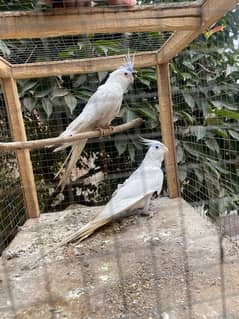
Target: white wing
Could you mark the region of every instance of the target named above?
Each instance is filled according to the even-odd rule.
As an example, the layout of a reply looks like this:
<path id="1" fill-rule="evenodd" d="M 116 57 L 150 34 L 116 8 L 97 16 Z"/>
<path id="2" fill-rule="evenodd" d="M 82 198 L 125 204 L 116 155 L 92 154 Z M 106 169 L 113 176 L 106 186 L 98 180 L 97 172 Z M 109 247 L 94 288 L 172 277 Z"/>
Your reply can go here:
<path id="1" fill-rule="evenodd" d="M 123 95 L 122 90 L 115 90 L 109 85 L 101 85 L 97 90 L 90 98 L 87 103 L 83 110 L 80 114 L 75 120 L 71 122 L 64 132 L 60 135 L 63 136 L 70 135 L 75 133 L 79 133 L 87 130 L 108 125 L 113 119 L 117 114 L 119 110 L 122 103 Z"/>
<path id="2" fill-rule="evenodd" d="M 124 183 L 117 191 L 112 198 L 101 212 L 95 217 L 94 221 L 104 218 L 115 216 L 129 209 L 133 206 L 158 190 L 161 190 L 163 181 L 163 173 L 161 169 L 157 168 L 148 167 L 140 166 Z"/>

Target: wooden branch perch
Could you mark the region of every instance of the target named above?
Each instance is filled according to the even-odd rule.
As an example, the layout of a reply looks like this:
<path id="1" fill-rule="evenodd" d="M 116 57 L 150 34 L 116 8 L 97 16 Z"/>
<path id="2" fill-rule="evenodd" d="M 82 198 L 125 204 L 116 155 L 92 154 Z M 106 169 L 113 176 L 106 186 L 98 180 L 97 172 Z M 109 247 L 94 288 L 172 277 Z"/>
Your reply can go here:
<path id="1" fill-rule="evenodd" d="M 101 136 L 100 131 L 96 130 L 94 131 L 89 131 L 82 133 L 76 134 L 72 136 L 66 137 L 58 137 L 45 139 L 28 141 L 23 142 L 17 141 L 19 142 L 14 142 L 0 143 L 0 151 L 13 151 L 25 149 L 37 149 L 42 148 L 47 146 L 63 144 L 71 142 L 75 142 L 82 139 L 96 138 Z M 136 118 L 130 122 L 117 126 L 113 127 L 109 129 L 104 129 L 104 136 L 108 136 L 113 134 L 122 132 L 132 128 L 140 126 L 144 121 L 140 118 Z"/>

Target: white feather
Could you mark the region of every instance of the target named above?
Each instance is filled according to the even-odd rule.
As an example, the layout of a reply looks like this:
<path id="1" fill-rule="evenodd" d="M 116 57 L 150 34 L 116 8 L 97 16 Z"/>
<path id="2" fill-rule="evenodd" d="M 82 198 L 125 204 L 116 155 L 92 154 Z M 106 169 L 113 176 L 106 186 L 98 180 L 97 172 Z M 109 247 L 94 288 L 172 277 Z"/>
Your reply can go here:
<path id="1" fill-rule="evenodd" d="M 163 173 L 161 169 L 161 165 L 164 158 L 164 154 L 166 150 L 163 144 L 157 141 L 147 140 L 147 143 L 152 143 L 143 161 L 136 171 L 122 184 L 118 188 L 114 193 L 111 199 L 99 214 L 97 214 L 95 218 L 70 237 L 65 243 L 67 243 L 78 240 L 83 240 L 91 234 L 98 228 L 109 222 L 115 218 L 120 216 L 125 213 L 130 212 L 138 208 L 144 208 L 148 203 L 152 195 L 156 191 L 161 192 L 163 181 Z M 155 148 L 155 142 L 158 142 L 156 146 L 160 145 L 160 147 Z"/>
<path id="2" fill-rule="evenodd" d="M 127 92 L 128 87 L 133 81 L 133 77 L 130 70 L 134 68 L 131 60 L 127 57 L 127 65 L 122 66 L 110 74 L 105 84 L 101 85 L 97 90 L 90 98 L 84 109 L 76 119 L 70 123 L 63 133 L 60 134 L 61 137 L 70 136 L 79 133 L 96 129 L 97 128 L 104 128 L 109 127 L 110 123 L 119 113 L 123 98 L 124 93 Z M 64 149 L 67 147 L 72 146 L 71 154 L 64 164 L 57 173 L 57 177 L 62 171 L 63 173 L 58 186 L 63 190 L 70 177 L 72 169 L 75 165 L 81 154 L 87 141 L 88 140 L 83 140 L 76 143 L 67 143 L 58 147 L 53 151 L 59 151 Z"/>

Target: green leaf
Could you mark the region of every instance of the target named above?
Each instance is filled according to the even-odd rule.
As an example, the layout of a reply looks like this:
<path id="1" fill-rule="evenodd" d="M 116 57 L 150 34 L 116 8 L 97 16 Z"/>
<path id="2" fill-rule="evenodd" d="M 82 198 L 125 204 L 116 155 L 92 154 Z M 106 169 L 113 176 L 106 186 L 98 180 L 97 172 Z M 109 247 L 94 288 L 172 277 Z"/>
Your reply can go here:
<path id="1" fill-rule="evenodd" d="M 45 89 L 47 90 L 40 91 L 36 93 L 35 93 L 34 97 L 38 98 L 42 98 L 48 95 L 52 90 L 51 88 L 49 89 Z"/>
<path id="2" fill-rule="evenodd" d="M 63 88 L 55 88 L 53 89 L 51 94 L 52 98 L 53 99 L 57 97 L 62 97 L 70 93 L 69 92 L 69 91 Z"/>
<path id="3" fill-rule="evenodd" d="M 137 115 L 134 111 L 127 108 L 126 107 L 125 114 L 125 121 L 128 122 L 132 121 L 133 119 L 137 118 Z"/>
<path id="4" fill-rule="evenodd" d="M 37 82 L 36 81 L 28 80 L 23 84 L 21 91 L 20 96 L 23 96 L 26 92 L 31 90 L 32 88 L 36 86 Z"/>
<path id="5" fill-rule="evenodd" d="M 100 82 L 101 82 L 107 77 L 108 73 L 109 72 L 102 72 L 104 71 L 96 73 L 98 74 L 99 83 Z"/>
<path id="6" fill-rule="evenodd" d="M 227 65 L 226 73 L 226 77 L 227 76 L 234 72 L 238 72 L 239 70 L 238 66 L 234 65 L 233 66 L 229 65 Z"/>
<path id="7" fill-rule="evenodd" d="M 181 183 L 182 182 L 186 179 L 187 175 L 187 170 L 185 166 L 179 166 L 178 171 L 179 175 L 179 179 Z"/>
<path id="8" fill-rule="evenodd" d="M 215 109 L 214 112 L 219 116 L 225 117 L 230 119 L 239 120 L 239 112 L 232 111 L 224 109 L 219 110 Z"/>
<path id="9" fill-rule="evenodd" d="M 209 161 L 211 164 L 212 165 L 221 173 L 226 175 L 231 174 L 231 171 L 227 170 L 223 168 L 222 169 L 222 164 L 219 164 L 221 163 L 210 159 L 209 160 Z"/>
<path id="10" fill-rule="evenodd" d="M 81 86 L 82 84 L 86 82 L 87 78 L 88 77 L 84 74 L 81 75 L 77 77 L 77 78 L 73 83 L 73 88 L 77 88 Z"/>
<path id="11" fill-rule="evenodd" d="M 36 103 L 36 99 L 35 101 L 32 97 L 25 97 L 23 100 L 23 104 L 26 109 L 30 112 L 32 112 L 32 111 L 35 107 Z"/>
<path id="12" fill-rule="evenodd" d="M 53 110 L 53 106 L 50 100 L 46 98 L 43 98 L 41 102 L 42 102 L 42 107 L 45 112 L 47 116 L 48 119 L 51 115 Z"/>
<path id="13" fill-rule="evenodd" d="M 194 109 L 195 105 L 195 102 L 193 98 L 190 94 L 186 93 L 183 93 L 183 98 L 184 96 L 185 101 L 190 108 L 193 109 Z"/>
<path id="14" fill-rule="evenodd" d="M 128 144 L 128 150 L 131 161 L 132 162 L 136 161 L 135 160 L 135 148 L 133 144 Z"/>
<path id="15" fill-rule="evenodd" d="M 193 170 L 199 182 L 202 183 L 204 179 L 203 173 L 201 168 L 193 168 Z"/>
<path id="16" fill-rule="evenodd" d="M 152 111 L 152 110 L 144 108 L 136 108 L 135 111 L 138 115 L 143 117 L 143 118 L 147 120 L 156 121 L 158 120 L 158 115 L 157 117 L 156 112 Z"/>
<path id="17" fill-rule="evenodd" d="M 211 104 L 218 109 L 220 109 L 224 107 L 224 103 L 221 101 L 211 101 Z"/>
<path id="18" fill-rule="evenodd" d="M 196 136 L 197 141 L 198 141 L 205 137 L 207 131 L 205 126 L 191 126 L 190 129 L 191 134 L 195 136 Z"/>
<path id="19" fill-rule="evenodd" d="M 188 112 L 184 111 L 179 111 L 181 112 L 177 112 L 175 113 L 186 122 L 192 124 L 193 124 L 194 120 L 193 118 Z"/>
<path id="20" fill-rule="evenodd" d="M 218 144 L 216 140 L 217 139 L 207 139 L 206 138 L 205 143 L 209 149 L 218 154 L 220 153 L 220 149 Z"/>
<path id="21" fill-rule="evenodd" d="M 141 83 L 148 87 L 150 87 L 150 81 L 141 77 L 138 78 Z"/>
<path id="22" fill-rule="evenodd" d="M 183 149 L 179 144 L 176 148 L 177 162 L 178 163 L 183 161 L 184 155 Z"/>
<path id="23" fill-rule="evenodd" d="M 7 46 L 4 41 L 0 40 L 0 50 L 5 58 L 8 58 L 6 57 L 10 56 L 11 52 L 9 48 Z"/>
<path id="24" fill-rule="evenodd" d="M 122 134 L 116 137 L 114 143 L 115 141 L 115 146 L 120 157 L 126 150 L 127 148 L 127 136 Z"/>
<path id="25" fill-rule="evenodd" d="M 183 65 L 187 66 L 190 70 L 194 70 L 194 65 L 189 61 L 191 60 L 186 61 L 188 60 L 184 60 L 183 63 Z"/>
<path id="26" fill-rule="evenodd" d="M 68 108 L 69 108 L 71 114 L 72 116 L 73 112 L 77 105 L 77 100 L 71 93 L 69 94 L 64 96 L 64 99 Z"/>
<path id="27" fill-rule="evenodd" d="M 239 141 L 239 133 L 235 131 L 231 130 L 228 131 L 231 136 L 235 139 Z"/>
<path id="28" fill-rule="evenodd" d="M 228 135 L 227 131 L 223 129 L 217 128 L 216 130 L 215 128 L 215 133 L 216 135 L 221 137 L 225 139 L 228 139 Z"/>
<path id="29" fill-rule="evenodd" d="M 184 148 L 187 152 L 195 157 L 198 157 L 196 158 L 200 157 L 200 154 L 197 150 L 190 146 L 188 146 L 192 144 L 190 143 L 191 144 L 184 143 L 183 148 L 184 146 Z"/>
<path id="30" fill-rule="evenodd" d="M 223 101 L 211 101 L 211 102 L 217 109 L 221 110 L 223 108 L 230 110 L 238 110 L 239 106 L 238 108 L 238 105 L 228 103 L 227 101 L 227 103 Z"/>

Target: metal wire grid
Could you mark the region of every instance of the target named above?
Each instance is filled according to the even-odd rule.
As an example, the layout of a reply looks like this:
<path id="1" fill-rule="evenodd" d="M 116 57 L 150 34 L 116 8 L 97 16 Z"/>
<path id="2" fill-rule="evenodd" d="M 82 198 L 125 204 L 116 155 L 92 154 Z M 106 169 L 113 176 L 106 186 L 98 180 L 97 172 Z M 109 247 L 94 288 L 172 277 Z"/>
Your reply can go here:
<path id="1" fill-rule="evenodd" d="M 59 37 L 55 38 L 16 40 L 6 40 L 0 48 L 0 55 L 13 64 L 24 64 L 36 62 L 40 62 L 89 58 L 112 55 L 127 54 L 129 50 L 132 52 L 140 52 L 159 49 L 164 42 L 168 39 L 171 34 L 170 32 L 141 33 L 111 34 L 97 34 L 85 36 L 85 35 Z"/>
<path id="2" fill-rule="evenodd" d="M 26 218 L 20 179 L 17 165 L 17 161 L 16 157 L 14 153 L 4 153 L 0 152 L 0 160 L 1 164 L 0 171 L 0 253 L 10 242 L 14 237 L 19 227 L 25 222 Z M 0 140 L 3 142 L 7 142 L 11 140 L 10 133 L 5 106 L 2 94 L 0 96 Z"/>
<path id="3" fill-rule="evenodd" d="M 172 75 L 174 83 L 173 90 L 173 95 L 175 114 L 175 124 L 178 161 L 182 195 L 191 205 L 200 207 L 200 212 L 204 215 L 210 216 L 217 223 L 222 234 L 228 235 L 232 239 L 238 244 L 239 234 L 239 220 L 238 216 L 239 206 L 239 190 L 238 167 L 239 161 L 238 136 L 238 120 L 231 118 L 227 110 L 233 110 L 235 115 L 238 110 L 238 85 L 232 82 L 225 85 L 224 81 L 228 76 L 218 76 L 217 80 L 211 78 L 209 74 L 207 78 L 199 75 L 202 70 L 203 65 L 199 63 L 197 88 L 192 84 L 190 85 L 187 78 L 188 71 L 191 66 L 187 65 L 181 68 L 181 74 L 172 70 Z M 205 100 L 205 91 L 210 97 Z M 200 48 L 197 55 L 201 54 Z M 205 50 L 205 55 L 209 54 Z M 228 92 L 224 91 L 227 87 Z M 226 74 L 226 70 L 222 72 Z M 197 101 L 195 105 L 193 101 Z M 234 90 L 232 94 L 231 89 Z"/>
<path id="4" fill-rule="evenodd" d="M 73 170 L 71 182 L 61 194 L 56 187 L 60 177 L 54 179 L 57 172 L 66 158 L 68 151 L 55 152 L 49 148 L 31 151 L 31 156 L 41 210 L 46 211 L 59 210 L 69 206 L 70 204 L 79 203 L 90 205 L 104 204 L 108 201 L 119 183 L 122 183 L 141 162 L 144 152 L 138 141 L 139 135 L 161 139 L 159 127 L 157 106 L 158 102 L 155 69 L 143 69 L 138 71 L 151 77 L 150 81 L 136 78 L 134 85 L 125 96 L 121 112 L 121 118 L 116 118 L 111 125 L 117 125 L 137 117 L 144 117 L 147 121 L 151 120 L 151 127 L 146 126 L 109 137 L 90 140 L 85 148 L 82 159 L 78 161 L 78 167 Z M 58 136 L 73 119 L 78 116 L 87 102 L 86 91 L 89 97 L 107 77 L 107 72 L 94 74 L 70 76 L 62 76 L 60 83 L 58 78 L 49 78 L 42 80 L 18 81 L 18 85 L 23 109 L 28 140 Z M 77 102 L 72 113 L 66 102 L 65 95 L 74 95 Z M 51 112 L 45 107 L 46 101 L 51 104 Z M 24 89 L 31 86 L 31 97 Z M 29 108 L 29 100 L 35 107 Z M 151 105 L 149 110 L 144 110 L 147 105 Z M 60 88 L 54 89 L 54 85 L 60 85 Z M 58 95 L 54 98 L 54 90 Z M 47 86 L 52 85 L 52 90 Z"/>

